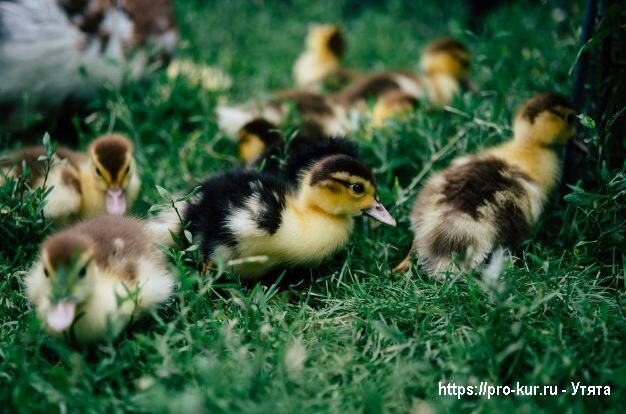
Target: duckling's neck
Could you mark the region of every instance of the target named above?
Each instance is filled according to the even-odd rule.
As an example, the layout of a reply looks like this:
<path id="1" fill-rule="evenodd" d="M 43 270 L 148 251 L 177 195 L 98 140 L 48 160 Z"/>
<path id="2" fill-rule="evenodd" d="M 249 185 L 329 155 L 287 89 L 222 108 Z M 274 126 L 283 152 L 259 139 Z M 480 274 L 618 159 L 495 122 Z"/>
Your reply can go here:
<path id="1" fill-rule="evenodd" d="M 99 187 L 91 171 L 92 167 L 89 162 L 84 162 L 80 167 L 79 172 L 79 176 L 82 194 L 81 215 L 86 217 L 99 215 L 106 213 L 105 193 Z"/>
<path id="2" fill-rule="evenodd" d="M 345 223 L 349 222 L 352 223 L 353 219 L 350 215 L 337 215 L 326 211 L 317 205 L 311 198 L 309 193 L 306 189 L 302 189 L 296 194 L 293 197 L 288 204 L 295 212 L 304 217 L 306 216 L 323 218 L 332 222 L 332 221 Z"/>
<path id="3" fill-rule="evenodd" d="M 517 167 L 537 183 L 544 191 L 548 192 L 552 190 L 560 178 L 561 171 L 560 164 L 560 158 L 556 148 L 552 147 L 543 146 L 528 138 L 516 136 L 513 140 L 496 147 L 488 152 L 501 158 Z"/>

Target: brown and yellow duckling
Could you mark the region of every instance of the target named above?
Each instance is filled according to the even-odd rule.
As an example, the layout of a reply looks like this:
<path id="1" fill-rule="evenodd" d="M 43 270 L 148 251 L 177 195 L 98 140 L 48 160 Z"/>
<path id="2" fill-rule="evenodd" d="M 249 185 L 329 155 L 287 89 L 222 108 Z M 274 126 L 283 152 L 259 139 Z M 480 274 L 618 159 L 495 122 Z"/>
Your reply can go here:
<path id="1" fill-rule="evenodd" d="M 306 48 L 294 64 L 293 71 L 298 89 L 314 92 L 330 92 L 335 91 L 344 86 L 357 75 L 342 68 L 341 63 L 346 48 L 345 39 L 340 28 L 335 25 L 315 25 L 310 28 L 306 40 Z"/>
<path id="2" fill-rule="evenodd" d="M 366 214 L 386 224 L 395 225 L 395 221 L 378 200 L 375 181 L 371 170 L 358 160 L 355 147 L 346 140 L 320 138 L 292 153 L 287 160 L 286 177 L 276 174 L 271 175 L 249 170 L 237 170 L 215 175 L 202 183 L 200 191 L 181 208 L 184 223 L 190 223 L 187 229 L 192 233 L 194 243 L 198 244 L 205 259 L 213 263 L 222 263 L 244 278 L 258 278 L 273 270 L 296 266 L 315 266 L 327 259 L 347 244 L 353 229 L 354 216 Z M 180 221 L 166 213 L 153 222 L 153 229 L 172 230 L 167 223 L 180 230 Z M 165 237 L 154 236 L 160 240 Z"/>
<path id="3" fill-rule="evenodd" d="M 83 345 L 116 336 L 130 323 L 150 308 L 156 307 L 167 300 L 173 291 L 175 280 L 167 268 L 163 255 L 152 243 L 142 223 L 130 218 L 115 216 L 101 216 L 76 225 L 51 236 L 42 245 L 40 257 L 30 270 L 25 280 L 26 293 L 45 329 L 52 334 L 72 338 Z"/>
<path id="4" fill-rule="evenodd" d="M 559 155 L 564 145 L 575 135 L 576 113 L 566 98 L 553 94 L 540 94 L 527 101 L 515 115 L 513 139 L 503 144 L 455 160 L 449 168 L 431 177 L 426 183 L 416 199 L 411 216 L 411 223 L 415 236 L 411 251 L 407 257 L 395 270 L 400 271 L 407 270 L 412 256 L 418 256 L 418 261 L 431 275 L 436 276 L 448 270 L 459 271 L 451 266 L 454 255 L 459 255 L 459 270 L 471 269 L 481 263 L 498 247 L 512 247 L 525 239 L 540 216 L 551 192 L 559 180 L 561 168 Z"/>
<path id="5" fill-rule="evenodd" d="M 45 185 L 52 188 L 46 199 L 46 204 L 43 209 L 45 217 L 57 219 L 88 217 L 106 213 L 120 215 L 130 208 L 136 199 L 140 188 L 140 182 L 133 156 L 133 146 L 127 138 L 118 134 L 108 134 L 98 138 L 91 143 L 86 154 L 75 152 L 66 148 L 59 148 L 53 156 L 47 178 L 45 174 L 47 161 L 39 158 L 46 155 L 44 147 L 28 147 L 10 154 L 9 159 L 1 164 L 4 170 L 14 176 L 23 174 L 22 163 L 30 170 L 28 181 L 31 186 L 36 188 Z"/>
<path id="6" fill-rule="evenodd" d="M 375 124 L 381 125 L 385 119 L 407 111 L 407 108 L 412 108 L 419 102 L 423 102 L 431 107 L 440 107 L 450 103 L 463 87 L 471 86 L 468 80 L 469 72 L 470 54 L 465 45 L 456 39 L 450 38 L 444 38 L 431 43 L 426 49 L 421 61 L 422 75 L 405 70 L 383 71 L 360 77 L 341 91 L 336 98 L 348 110 L 365 113 L 369 110 L 368 106 L 369 100 L 374 100 L 376 104 L 375 114 L 376 120 Z"/>

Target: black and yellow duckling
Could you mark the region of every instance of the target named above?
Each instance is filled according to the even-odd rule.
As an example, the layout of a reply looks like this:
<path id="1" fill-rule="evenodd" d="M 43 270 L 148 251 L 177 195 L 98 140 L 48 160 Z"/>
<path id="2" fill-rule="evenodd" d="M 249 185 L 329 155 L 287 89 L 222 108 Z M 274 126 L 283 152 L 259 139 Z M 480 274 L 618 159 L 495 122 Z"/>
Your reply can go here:
<path id="1" fill-rule="evenodd" d="M 395 225 L 395 221 L 378 200 L 375 181 L 371 170 L 356 158 L 356 150 L 352 143 L 341 139 L 319 139 L 288 157 L 285 177 L 248 170 L 236 170 L 216 175 L 203 182 L 200 191 L 182 208 L 183 223 L 190 223 L 188 228 L 206 260 L 215 263 L 224 263 L 243 278 L 259 278 L 271 270 L 299 265 L 314 266 L 328 258 L 346 245 L 353 229 L 354 216 L 366 214 L 386 224 Z M 154 228 L 164 230 L 168 222 L 174 224 L 178 220 L 162 216 L 156 220 Z"/>
<path id="2" fill-rule="evenodd" d="M 315 25 L 310 28 L 306 40 L 306 49 L 298 58 L 294 64 L 293 71 L 297 88 L 314 92 L 331 92 L 339 90 L 355 77 L 354 73 L 342 68 L 341 63 L 346 47 L 345 39 L 340 28 L 335 25 Z"/>
<path id="3" fill-rule="evenodd" d="M 10 154 L 8 158 L 0 164 L 5 173 L 15 176 L 23 174 L 22 167 L 24 163 L 29 170 L 28 183 L 35 188 L 45 185 L 52 188 L 47 196 L 43 212 L 46 217 L 58 219 L 71 219 L 93 216 L 106 213 L 118 215 L 124 214 L 136 199 L 140 188 L 140 181 L 133 155 L 133 146 L 127 138 L 119 134 L 108 134 L 98 138 L 89 145 L 87 154 L 75 152 L 66 148 L 59 148 L 53 157 L 46 180 L 45 174 L 47 161 L 39 158 L 46 155 L 44 147 L 28 147 Z"/>
<path id="4" fill-rule="evenodd" d="M 426 183 L 416 199 L 411 216 L 411 223 L 415 236 L 411 252 L 395 270 L 402 271 L 408 268 L 411 257 L 416 255 L 420 264 L 431 274 L 435 276 L 450 269 L 454 254 L 459 256 L 458 264 L 461 270 L 470 269 L 481 263 L 498 247 L 512 247 L 527 237 L 531 228 L 537 221 L 548 199 L 549 195 L 559 180 L 561 168 L 559 154 L 564 145 L 575 135 L 576 113 L 566 98 L 553 94 L 539 94 L 525 103 L 516 114 L 514 122 L 514 137 L 510 141 L 475 154 L 461 157 L 454 161 L 451 167 L 431 177 Z"/>
<path id="5" fill-rule="evenodd" d="M 240 105 L 219 105 L 216 110 L 219 128 L 228 136 L 235 138 L 239 135 L 244 125 L 256 119 L 261 118 L 275 125 L 279 125 L 291 115 L 295 115 L 299 117 L 298 123 L 309 128 L 315 128 L 316 132 L 329 137 L 343 136 L 349 131 L 349 122 L 346 111 L 332 98 L 318 93 L 294 90 L 276 93 L 272 98 L 264 102 L 252 103 Z"/>
<path id="6" fill-rule="evenodd" d="M 423 75 L 419 75 L 410 71 L 402 70 L 378 72 L 360 77 L 337 94 L 337 100 L 346 108 L 363 113 L 368 111 L 368 104 L 370 100 L 376 101 L 385 96 L 389 98 L 378 103 L 378 124 L 397 113 L 406 111 L 406 104 L 410 102 L 414 105 L 422 101 L 433 107 L 440 107 L 450 103 L 463 87 L 471 85 L 468 80 L 470 57 L 468 49 L 458 40 L 451 38 L 443 38 L 432 43 L 426 48 L 421 61 Z M 402 95 L 403 105 L 398 105 L 398 99 Z"/>
<path id="7" fill-rule="evenodd" d="M 152 243 L 142 223 L 133 219 L 117 216 L 101 216 L 76 225 L 51 236 L 42 245 L 40 257 L 30 270 L 25 280 L 26 292 L 46 330 L 54 335 L 61 335 L 71 338 L 82 344 L 103 340 L 118 334 L 130 323 L 142 315 L 147 309 L 158 306 L 167 300 L 173 291 L 175 280 L 167 268 L 164 256 Z"/>
<path id="8" fill-rule="evenodd" d="M 278 126 L 262 118 L 256 118 L 243 126 L 239 132 L 237 139 L 239 156 L 246 166 L 250 167 L 255 165 L 264 160 L 266 163 L 271 161 L 272 156 L 279 151 L 285 140 Z"/>
<path id="9" fill-rule="evenodd" d="M 238 140 L 238 147 L 239 157 L 247 167 L 253 167 L 266 172 L 284 173 L 285 161 L 288 154 L 297 151 L 302 146 L 306 146 L 324 136 L 318 125 L 310 122 L 302 121 L 294 131 L 288 135 L 290 139 L 286 139 L 279 127 L 264 119 L 258 118 L 243 126 L 239 133 Z"/>

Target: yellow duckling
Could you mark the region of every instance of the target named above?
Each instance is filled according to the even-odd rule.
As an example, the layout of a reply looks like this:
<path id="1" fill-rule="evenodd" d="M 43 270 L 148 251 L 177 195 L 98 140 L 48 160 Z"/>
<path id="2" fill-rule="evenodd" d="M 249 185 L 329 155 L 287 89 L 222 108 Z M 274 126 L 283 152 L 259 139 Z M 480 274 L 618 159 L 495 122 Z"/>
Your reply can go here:
<path id="1" fill-rule="evenodd" d="M 314 25 L 308 32 L 305 51 L 301 54 L 294 64 L 293 71 L 296 84 L 299 89 L 317 92 L 337 90 L 355 75 L 341 67 L 341 60 L 345 52 L 345 40 L 340 28 L 335 25 Z"/>
<path id="2" fill-rule="evenodd" d="M 25 280 L 26 292 L 45 328 L 50 333 L 76 339 L 78 343 L 84 344 L 113 337 L 148 309 L 166 301 L 173 291 L 175 280 L 167 269 L 163 255 L 151 242 L 142 223 L 130 218 L 115 216 L 101 216 L 76 225 L 53 235 L 43 243 L 39 260 L 31 268 Z"/>
<path id="3" fill-rule="evenodd" d="M 4 162 L 2 167 L 12 175 L 22 175 L 22 162 L 30 169 L 29 184 L 35 188 L 45 185 L 52 188 L 47 197 L 43 212 L 46 217 L 63 219 L 93 216 L 106 213 L 118 215 L 124 214 L 132 205 L 136 199 L 140 188 L 140 181 L 132 153 L 133 149 L 131 142 L 124 136 L 117 134 L 110 134 L 99 137 L 90 144 L 86 155 L 63 148 L 59 148 L 53 157 L 47 178 L 45 176 L 46 162 L 39 159 L 47 153 L 43 146 L 25 148 L 10 155 L 9 160 Z M 10 165 L 14 166 L 11 170 Z"/>
<path id="4" fill-rule="evenodd" d="M 576 113 L 566 98 L 553 94 L 540 94 L 527 101 L 515 115 L 513 139 L 503 144 L 487 149 L 476 154 L 461 157 L 454 161 L 451 167 L 431 177 L 426 183 L 415 201 L 411 217 L 411 222 L 415 237 L 411 251 L 407 257 L 395 270 L 400 271 L 407 269 L 412 256 L 417 255 L 419 263 L 431 274 L 435 276 L 449 269 L 455 254 L 459 255 L 460 270 L 470 269 L 484 261 L 495 248 L 514 246 L 528 236 L 530 229 L 537 221 L 548 199 L 549 194 L 558 182 L 561 170 L 559 156 L 562 147 L 575 135 Z"/>

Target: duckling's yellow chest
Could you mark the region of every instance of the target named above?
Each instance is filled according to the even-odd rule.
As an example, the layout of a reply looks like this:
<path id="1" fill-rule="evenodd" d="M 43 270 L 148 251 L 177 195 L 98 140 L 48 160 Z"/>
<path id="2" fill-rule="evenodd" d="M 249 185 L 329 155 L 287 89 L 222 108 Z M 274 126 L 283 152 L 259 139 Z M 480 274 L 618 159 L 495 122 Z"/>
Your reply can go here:
<path id="1" fill-rule="evenodd" d="M 353 219 L 349 217 L 338 217 L 312 210 L 300 211 L 289 207 L 283 213 L 280 228 L 273 234 L 260 237 L 242 238 L 234 249 L 228 252 L 229 259 L 240 259 L 256 256 L 266 256 L 264 261 L 237 265 L 232 268 L 243 277 L 250 278 L 259 277 L 271 269 L 283 266 L 287 267 L 295 265 L 316 265 L 329 257 L 346 245 L 353 230 Z"/>

